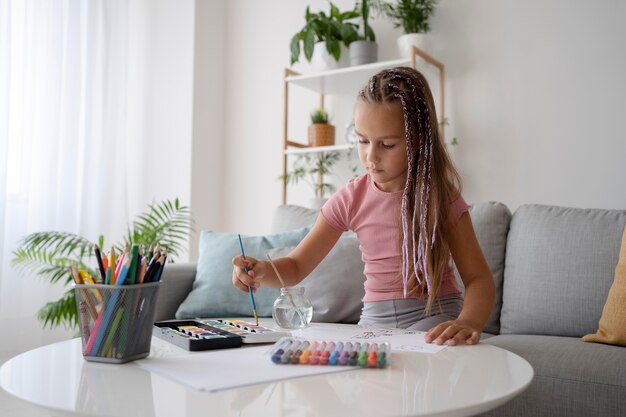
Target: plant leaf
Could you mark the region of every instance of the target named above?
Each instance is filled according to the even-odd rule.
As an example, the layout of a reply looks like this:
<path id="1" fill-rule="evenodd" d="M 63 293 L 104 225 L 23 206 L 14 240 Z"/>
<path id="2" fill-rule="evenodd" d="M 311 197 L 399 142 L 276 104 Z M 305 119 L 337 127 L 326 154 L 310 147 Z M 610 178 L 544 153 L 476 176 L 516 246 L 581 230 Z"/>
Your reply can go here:
<path id="1" fill-rule="evenodd" d="M 51 329 L 63 324 L 68 328 L 76 328 L 78 324 L 78 318 L 74 290 L 70 289 L 58 300 L 54 302 L 49 302 L 39 310 L 37 316 L 39 320 L 43 322 L 44 329 L 48 324 Z"/>
<path id="2" fill-rule="evenodd" d="M 314 30 L 310 28 L 306 30 L 303 43 L 304 43 L 304 52 L 306 59 L 310 62 L 313 54 L 315 39 L 315 35 Z"/>

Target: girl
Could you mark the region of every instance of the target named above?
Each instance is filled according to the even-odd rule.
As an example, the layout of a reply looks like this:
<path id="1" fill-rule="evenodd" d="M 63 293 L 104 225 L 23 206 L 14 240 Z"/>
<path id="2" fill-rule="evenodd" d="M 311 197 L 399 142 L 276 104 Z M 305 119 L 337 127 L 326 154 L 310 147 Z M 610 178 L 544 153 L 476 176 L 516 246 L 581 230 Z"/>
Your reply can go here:
<path id="1" fill-rule="evenodd" d="M 286 257 L 274 260 L 288 286 L 298 284 L 315 268 L 328 253 L 344 231 L 354 230 L 358 237 L 365 266 L 364 273 L 366 277 L 364 304 L 359 324 L 404 328 L 426 331 L 425 340 L 430 343 L 454 345 L 479 343 L 482 330 L 490 315 L 495 295 L 493 279 L 476 238 L 465 201 L 460 193 L 460 179 L 439 137 L 433 98 L 425 78 L 413 68 L 401 67 L 382 71 L 371 77 L 367 85 L 359 92 L 354 111 L 355 130 L 359 139 L 358 154 L 366 173 L 352 180 L 325 203 L 312 229 L 297 247 Z M 282 286 L 266 261 L 238 256 L 233 259 L 233 285 L 246 293 L 249 285 L 255 290 L 262 283 L 270 287 Z M 457 286 L 450 261 L 452 256 L 466 288 L 464 301 Z"/>

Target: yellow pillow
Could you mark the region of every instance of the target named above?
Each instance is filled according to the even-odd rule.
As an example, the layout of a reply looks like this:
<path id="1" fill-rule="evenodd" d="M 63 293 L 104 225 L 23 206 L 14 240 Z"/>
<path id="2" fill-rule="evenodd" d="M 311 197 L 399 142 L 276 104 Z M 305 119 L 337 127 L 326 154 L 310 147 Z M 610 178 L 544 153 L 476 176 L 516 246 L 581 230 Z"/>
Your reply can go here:
<path id="1" fill-rule="evenodd" d="M 626 227 L 622 239 L 619 260 L 615 272 L 615 278 L 608 295 L 599 323 L 599 328 L 596 333 L 583 336 L 583 340 L 587 342 L 596 342 L 626 346 Z"/>

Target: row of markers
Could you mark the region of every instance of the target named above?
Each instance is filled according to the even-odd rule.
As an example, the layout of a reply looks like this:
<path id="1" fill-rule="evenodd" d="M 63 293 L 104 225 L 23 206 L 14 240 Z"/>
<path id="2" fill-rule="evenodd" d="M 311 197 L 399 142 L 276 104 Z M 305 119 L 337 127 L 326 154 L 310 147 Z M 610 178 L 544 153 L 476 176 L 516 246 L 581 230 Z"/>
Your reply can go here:
<path id="1" fill-rule="evenodd" d="M 78 284 L 102 284 L 110 285 L 139 284 L 159 281 L 167 258 L 167 252 L 161 250 L 158 244 L 150 247 L 148 252 L 146 253 L 144 246 L 133 245 L 129 249 L 128 245 L 121 254 L 117 254 L 113 247 L 107 255 L 102 254 L 97 244 L 94 244 L 94 251 L 97 262 L 100 278 L 96 280 L 85 271 L 74 268 L 70 269 L 75 282 Z"/>
<path id="2" fill-rule="evenodd" d="M 277 342 L 272 350 L 271 361 L 277 364 L 325 365 L 354 366 L 373 368 L 385 368 L 389 363 L 390 344 L 386 342 L 378 343 L 368 343 L 333 341 L 313 341 L 289 338 L 284 338 Z"/>

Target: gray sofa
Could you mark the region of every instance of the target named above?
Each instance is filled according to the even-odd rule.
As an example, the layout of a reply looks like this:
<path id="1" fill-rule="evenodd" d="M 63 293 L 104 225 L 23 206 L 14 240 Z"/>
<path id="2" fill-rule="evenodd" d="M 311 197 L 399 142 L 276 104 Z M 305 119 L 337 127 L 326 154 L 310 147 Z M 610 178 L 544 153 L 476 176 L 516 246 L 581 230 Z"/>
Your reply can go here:
<path id="1" fill-rule="evenodd" d="M 577 209 L 551 206 L 527 205 L 519 207 L 513 216 L 504 204 L 490 202 L 474 204 L 470 211 L 478 239 L 492 271 L 497 289 L 496 302 L 482 341 L 511 351 L 525 358 L 534 368 L 535 376 L 531 385 L 524 393 L 503 406 L 484 415 L 491 416 L 626 416 L 626 347 L 583 342 L 580 336 L 595 332 L 617 265 L 622 233 L 626 224 L 626 210 Z M 165 269 L 157 310 L 157 320 L 173 318 L 179 305 L 192 289 L 196 268 L 193 264 L 173 265 Z M 318 302 L 341 303 L 342 313 L 338 320 L 334 320 L 332 305 L 322 307 L 326 314 L 316 318 L 320 321 L 357 322 L 360 311 L 360 298 L 362 294 L 362 279 L 355 279 L 350 303 L 320 294 Z M 295 206 L 281 206 L 275 212 L 271 231 L 278 232 L 297 228 L 311 223 L 317 215 L 317 211 Z M 359 245 L 353 238 L 347 245 Z"/>

